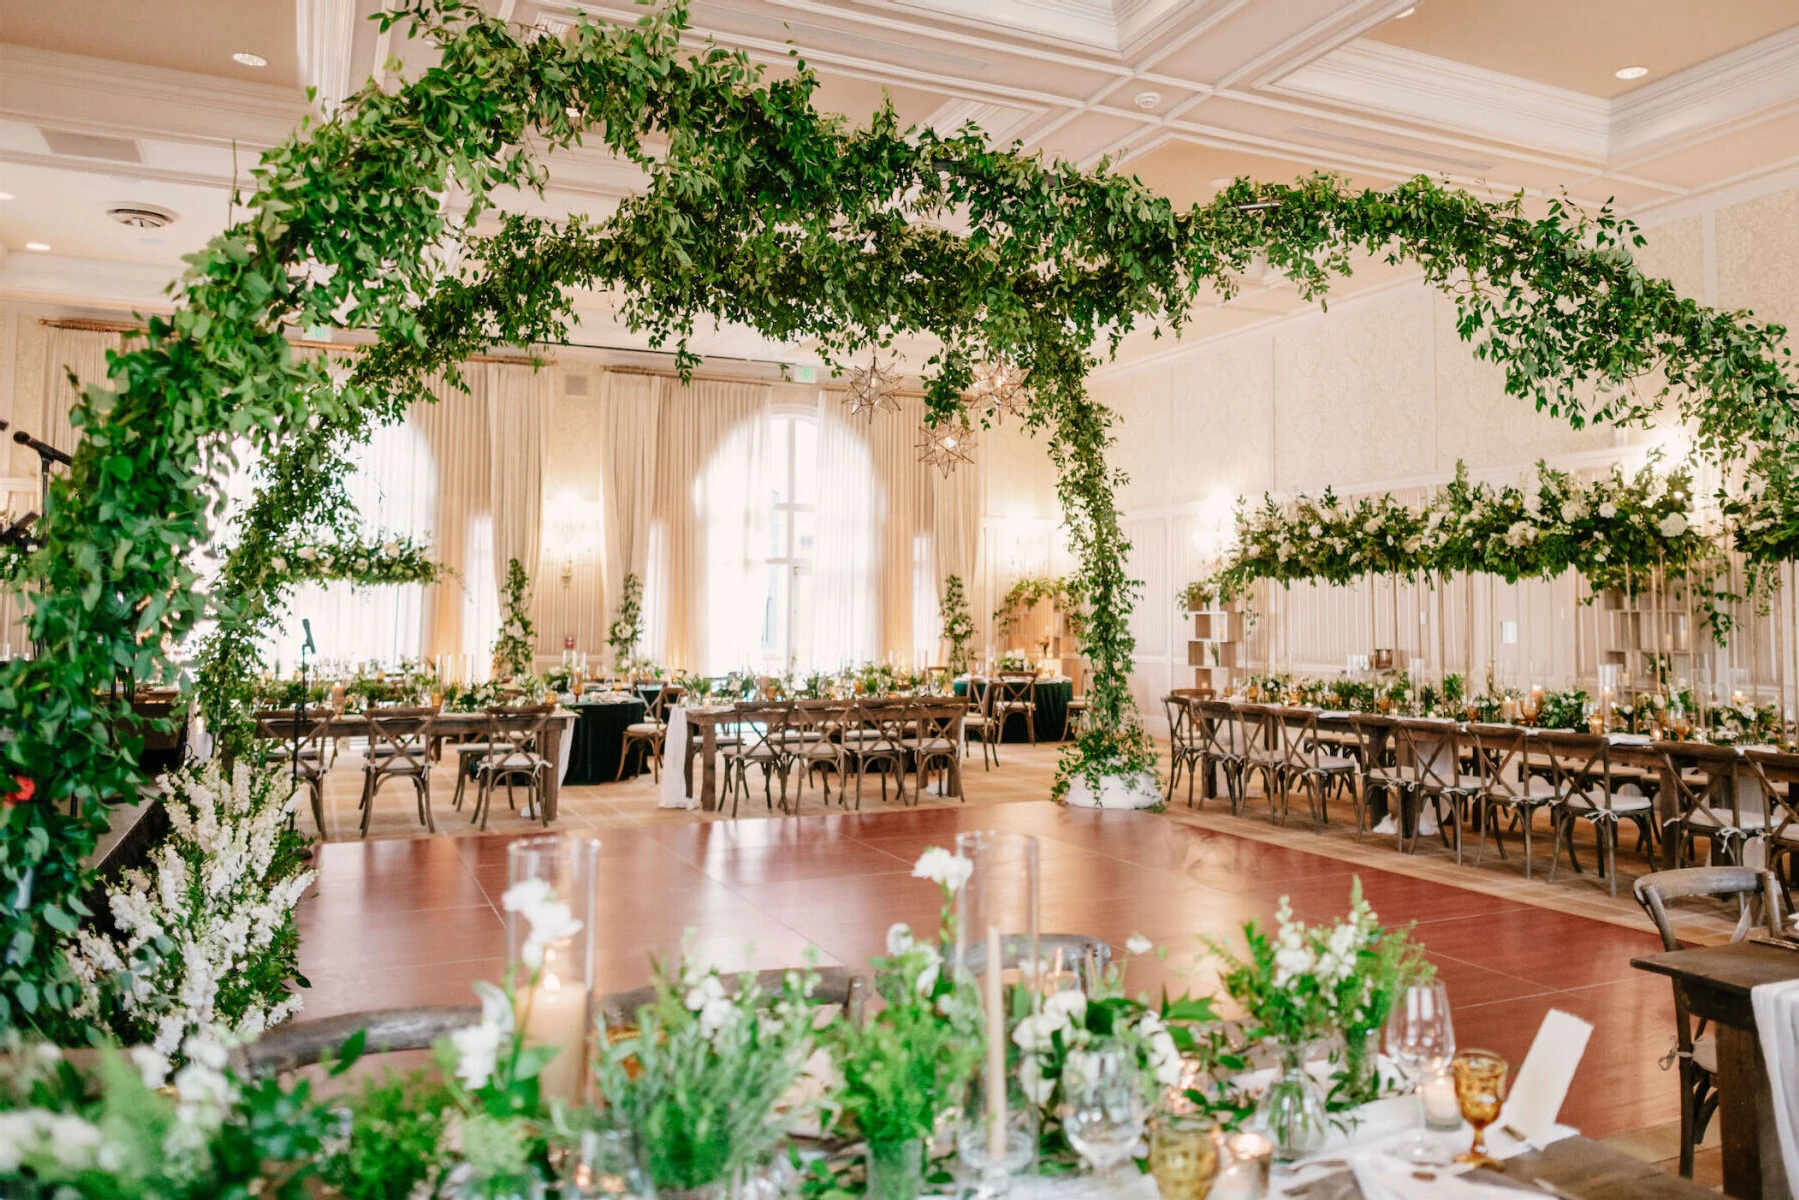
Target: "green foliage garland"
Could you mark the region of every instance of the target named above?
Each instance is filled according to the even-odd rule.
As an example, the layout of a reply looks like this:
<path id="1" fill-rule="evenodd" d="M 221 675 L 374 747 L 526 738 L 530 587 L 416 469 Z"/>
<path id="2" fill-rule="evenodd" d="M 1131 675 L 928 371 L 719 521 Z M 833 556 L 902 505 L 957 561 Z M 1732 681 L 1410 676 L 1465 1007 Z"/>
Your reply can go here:
<path id="1" fill-rule="evenodd" d="M 494 677 L 502 681 L 531 676 L 535 651 L 535 630 L 529 615 L 531 606 L 531 581 L 518 559 L 509 559 L 505 580 L 501 592 L 501 628 L 493 649 Z"/>
<path id="2" fill-rule="evenodd" d="M 607 644 L 613 650 L 615 667 L 620 670 L 627 669 L 632 653 L 643 636 L 642 600 L 642 586 L 640 578 L 634 573 L 627 573 L 623 579 L 621 599 L 613 621 L 607 630 Z"/>
<path id="3" fill-rule="evenodd" d="M 992 148 L 973 126 L 951 133 L 903 129 L 890 107 L 861 128 L 811 108 L 812 73 L 767 81 L 745 55 L 679 45 L 686 11 L 678 4 L 633 26 L 580 25 L 561 38 L 491 19 L 469 0 L 402 0 L 382 25 L 433 42 L 437 64 L 390 92 L 372 84 L 262 157 L 242 220 L 192 256 L 168 317 L 152 317 L 140 345 L 109 357 L 109 384 L 88 387 L 71 415 L 82 439 L 38 529 L 43 543 L 18 568 L 33 589 L 28 624 L 47 652 L 0 668 L 5 770 L 39 797 L 0 815 L 0 1024 L 53 1022 L 77 1000 L 46 910 L 75 905 L 108 799 L 135 794 L 143 729 L 95 700 L 121 678 L 152 679 L 203 617 L 219 622 L 201 665 L 203 703 L 226 750 L 242 744 L 241 706 L 257 673 L 256 648 L 286 585 L 267 565 L 298 529 L 328 524 L 342 505 L 345 450 L 428 395 L 427 381 L 492 344 L 559 341 L 573 319 L 569 288 L 613 291 L 626 323 L 693 365 L 685 340 L 704 318 L 743 324 L 776 341 L 815 340 L 832 362 L 912 334 L 941 341 L 924 381 L 933 419 L 957 419 L 977 362 L 1010 362 L 1029 382 L 1028 427 L 1047 433 L 1088 625 L 1090 722 L 1061 771 L 1097 775 L 1154 762 L 1129 696 L 1131 581 L 1106 458 L 1111 417 L 1084 389 L 1085 374 L 1145 320 L 1177 333 L 1202 290 L 1226 297 L 1258 256 L 1317 299 L 1360 251 L 1415 265 L 1457 300 L 1459 332 L 1505 371 L 1507 389 L 1575 422 L 1641 418 L 1668 396 L 1707 452 L 1788 454 L 1796 395 L 1780 364 L 1782 329 L 1704 308 L 1636 269 L 1630 223 L 1553 202 L 1540 220 L 1418 179 L 1361 194 L 1324 175 L 1288 186 L 1239 180 L 1209 203 L 1181 211 L 1130 179 Z M 544 155 L 573 145 L 586 132 L 645 173 L 646 187 L 600 221 L 487 216 L 496 189 L 542 189 Z M 216 587 L 203 589 L 186 556 L 215 535 L 235 438 L 261 457 L 260 484 Z M 292 352 L 283 331 L 317 326 L 366 330 L 374 342 L 348 366 Z M 1657 370 L 1667 386 L 1645 401 L 1625 385 Z"/>
<path id="4" fill-rule="evenodd" d="M 1002 598 L 993 615 L 999 633 L 1003 636 L 1010 633 L 1022 616 L 1038 603 L 1046 599 L 1051 601 L 1055 611 L 1065 617 L 1072 633 L 1078 636 L 1083 626 L 1083 614 L 1078 594 L 1069 580 L 1061 577 L 1026 576 L 1015 581 Z"/>
<path id="5" fill-rule="evenodd" d="M 952 675 L 962 674 L 969 669 L 969 649 L 976 632 L 968 607 L 964 586 L 959 574 L 950 574 L 945 578 L 943 593 L 940 603 L 940 617 L 943 639 L 948 643 L 949 649 L 946 665 Z"/>
<path id="6" fill-rule="evenodd" d="M 285 580 L 319 582 L 346 581 L 358 587 L 400 584 L 428 584 L 437 582 L 444 572 L 425 547 L 406 537 L 391 535 L 380 540 L 324 541 L 298 541 L 269 559 L 270 569 Z"/>

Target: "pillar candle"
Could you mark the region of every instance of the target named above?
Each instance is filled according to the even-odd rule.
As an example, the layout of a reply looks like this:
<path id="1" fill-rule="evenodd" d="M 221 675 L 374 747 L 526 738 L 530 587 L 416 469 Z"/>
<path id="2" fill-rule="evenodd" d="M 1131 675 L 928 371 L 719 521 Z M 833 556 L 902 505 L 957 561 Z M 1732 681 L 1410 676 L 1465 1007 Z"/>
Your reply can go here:
<path id="1" fill-rule="evenodd" d="M 1002 956 L 999 927 L 995 924 L 988 927 L 986 973 L 988 985 L 986 1000 L 987 1048 L 987 1105 L 989 1117 L 988 1142 L 989 1171 L 1004 1171 L 1007 1154 L 1007 1129 L 1008 1123 L 1005 1069 L 1005 1023 L 1003 1007 Z"/>
<path id="2" fill-rule="evenodd" d="M 582 1077 L 586 1066 L 585 1035 L 587 1024 L 587 999 L 580 985 L 566 985 L 550 967 L 554 953 L 546 956 L 546 964 L 540 980 L 527 1000 L 523 1031 L 527 1045 L 555 1047 L 557 1054 L 542 1068 L 539 1078 L 540 1095 L 547 1101 L 559 1100 L 571 1106 L 580 1102 Z"/>

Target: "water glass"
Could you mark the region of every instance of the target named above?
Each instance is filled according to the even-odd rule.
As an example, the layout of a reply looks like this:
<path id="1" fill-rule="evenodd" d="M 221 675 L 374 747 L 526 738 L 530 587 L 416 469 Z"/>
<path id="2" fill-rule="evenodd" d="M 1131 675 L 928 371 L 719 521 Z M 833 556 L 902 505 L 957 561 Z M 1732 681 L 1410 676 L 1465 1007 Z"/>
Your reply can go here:
<path id="1" fill-rule="evenodd" d="M 1107 1044 L 1070 1053 L 1062 1078 L 1064 1132 L 1070 1144 L 1095 1171 L 1103 1175 L 1128 1160 L 1146 1125 L 1147 1087 L 1135 1055 L 1122 1045 Z"/>
<path id="2" fill-rule="evenodd" d="M 1419 1093 L 1421 1109 L 1426 1098 L 1421 1091 L 1423 1085 L 1447 1066 L 1455 1054 L 1455 1037 L 1446 988 L 1439 982 L 1409 986 L 1395 999 L 1386 1028 L 1387 1053 Z M 1428 1137 L 1421 1134 L 1414 1138 L 1410 1152 L 1415 1161 L 1446 1164 L 1447 1154 L 1441 1154 Z"/>

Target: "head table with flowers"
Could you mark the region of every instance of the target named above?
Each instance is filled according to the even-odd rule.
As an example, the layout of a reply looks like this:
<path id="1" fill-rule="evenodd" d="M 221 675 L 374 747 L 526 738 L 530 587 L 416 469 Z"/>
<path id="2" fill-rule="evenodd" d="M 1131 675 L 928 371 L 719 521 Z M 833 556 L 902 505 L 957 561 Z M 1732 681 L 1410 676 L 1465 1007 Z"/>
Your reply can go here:
<path id="1" fill-rule="evenodd" d="M 289 1076 L 252 1070 L 277 1040 L 307 1041 L 308 1025 L 270 1029 L 252 1046 L 208 1024 L 148 1045 L 67 1051 L 13 1034 L 0 1063 L 0 1183 L 9 1195 L 703 1198 L 989 1196 L 1218 1198 L 1275 1195 L 1453 1196 L 1474 1185 L 1465 1173 L 1523 1153 L 1542 1172 L 1544 1148 L 1574 1131 L 1499 1108 L 1505 1064 L 1483 1051 L 1456 1052 L 1446 995 L 1408 928 L 1386 928 L 1354 884 L 1343 919 L 1308 926 L 1282 902 L 1271 927 L 1246 923 L 1240 943 L 1208 943 L 1220 970 L 1218 995 L 1130 995 L 1125 984 L 1132 960 L 1168 954 L 1134 935 L 1117 962 L 1103 944 L 1037 930 L 1037 839 L 1021 834 L 970 832 L 920 855 L 912 875 L 942 896 L 936 936 L 893 925 L 864 982 L 874 994 L 865 1006 L 852 988 L 825 997 L 814 967 L 734 977 L 698 961 L 688 945 L 652 965 L 653 985 L 624 999 L 593 994 L 597 841 L 536 837 L 511 843 L 505 893 L 509 967 L 435 1040 L 435 1069 L 351 1071 L 365 1052 L 394 1047 L 378 1012 L 345 1021 L 319 1067 Z"/>

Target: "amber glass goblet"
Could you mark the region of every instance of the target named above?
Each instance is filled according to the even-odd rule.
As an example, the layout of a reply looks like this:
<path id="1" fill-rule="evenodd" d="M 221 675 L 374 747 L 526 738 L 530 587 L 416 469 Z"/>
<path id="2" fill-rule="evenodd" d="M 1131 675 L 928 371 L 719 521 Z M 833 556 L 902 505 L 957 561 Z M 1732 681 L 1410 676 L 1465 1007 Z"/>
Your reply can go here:
<path id="1" fill-rule="evenodd" d="M 1215 1121 L 1202 1114 L 1169 1114 L 1158 1115 L 1150 1122 L 1148 1166 L 1158 1185 L 1162 1200 L 1205 1200 L 1220 1169 L 1219 1138 Z"/>
<path id="2" fill-rule="evenodd" d="M 1457 1156 L 1457 1161 L 1479 1167 L 1496 1167 L 1498 1163 L 1487 1154 L 1484 1142 L 1484 1129 L 1499 1117 L 1504 1096 L 1508 1070 L 1507 1061 L 1491 1051 L 1465 1050 L 1456 1054 L 1453 1063 L 1455 1089 L 1461 1113 L 1474 1129 L 1474 1136 L 1469 1150 Z"/>

